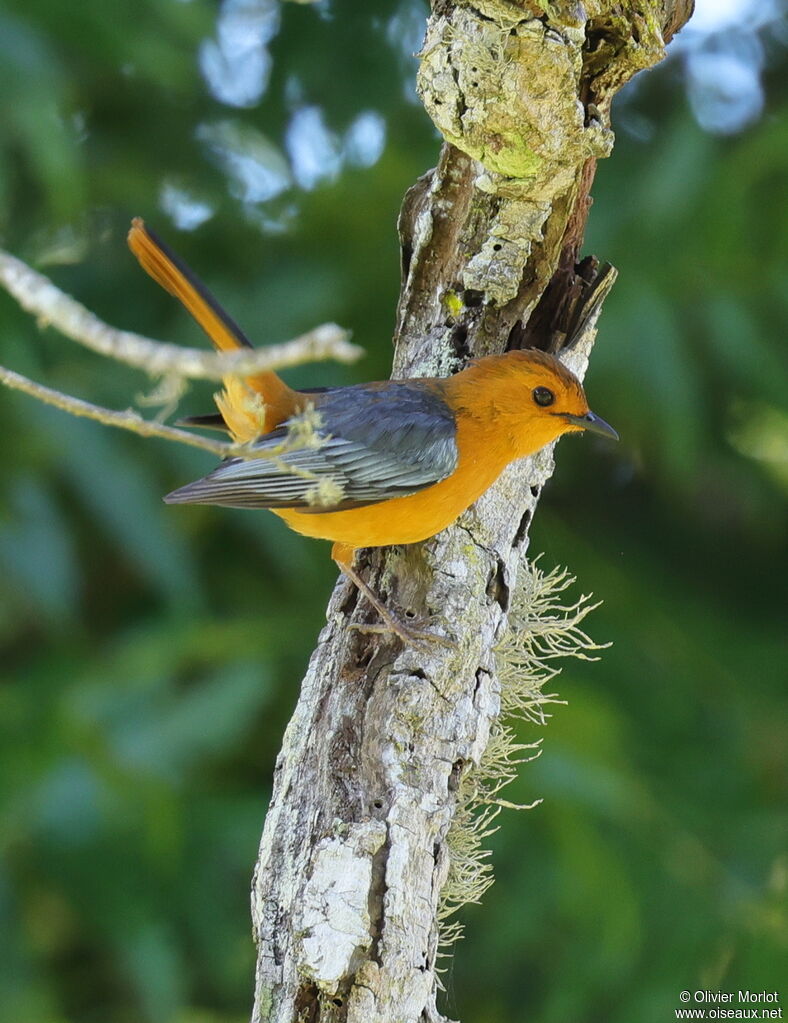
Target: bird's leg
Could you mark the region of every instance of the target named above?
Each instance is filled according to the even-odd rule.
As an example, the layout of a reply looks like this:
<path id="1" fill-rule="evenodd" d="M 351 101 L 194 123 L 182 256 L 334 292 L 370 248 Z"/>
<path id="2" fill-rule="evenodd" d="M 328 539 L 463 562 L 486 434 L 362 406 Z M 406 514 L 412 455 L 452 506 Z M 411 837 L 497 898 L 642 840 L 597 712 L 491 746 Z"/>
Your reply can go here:
<path id="1" fill-rule="evenodd" d="M 383 621 L 383 625 L 366 625 L 358 623 L 351 623 L 350 627 L 358 631 L 372 633 L 391 633 L 397 636 L 407 645 L 416 645 L 427 642 L 454 648 L 456 644 L 449 640 L 434 633 L 411 628 L 389 610 L 369 585 L 352 566 L 354 550 L 338 543 L 332 548 L 332 558 L 340 569 L 366 598 L 375 609 Z"/>

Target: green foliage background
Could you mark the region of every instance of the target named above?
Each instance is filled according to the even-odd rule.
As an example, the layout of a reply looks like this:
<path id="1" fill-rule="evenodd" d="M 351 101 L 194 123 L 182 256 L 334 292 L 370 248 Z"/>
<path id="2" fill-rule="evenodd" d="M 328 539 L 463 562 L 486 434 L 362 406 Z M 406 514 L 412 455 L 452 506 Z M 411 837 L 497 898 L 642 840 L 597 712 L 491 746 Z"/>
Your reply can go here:
<path id="1" fill-rule="evenodd" d="M 738 134 L 707 134 L 689 112 L 681 55 L 641 80 L 616 107 L 617 147 L 599 169 L 586 248 L 620 267 L 587 382 L 592 404 L 623 436 L 616 450 L 590 439 L 565 441 L 533 528 L 531 552 L 546 551 L 543 565 L 565 564 L 605 602 L 590 624 L 594 637 L 614 643 L 599 664 L 567 667 L 541 759 L 524 770 L 510 798 L 545 802 L 531 814 L 508 814 L 494 842 L 497 881 L 482 907 L 465 911 L 467 934 L 447 972 L 445 1009 L 469 1023 L 660 1023 L 672 1017 L 680 989 L 775 989 L 786 975 L 785 491 L 786 487 L 786 68 L 785 35 L 763 27 L 765 110 Z M 296 537 L 266 513 L 164 507 L 160 495 L 210 468 L 203 454 L 77 422 L 9 392 L 0 402 L 5 467 L 0 482 L 0 942 L 0 1007 L 16 1023 L 230 1023 L 248 1018 L 253 961 L 247 894 L 275 756 L 335 576 L 326 545 Z M 357 367 L 312 366 L 287 375 L 296 384 L 328 385 L 387 376 L 398 278 L 395 219 L 404 190 L 435 161 L 439 140 L 413 95 L 414 60 L 425 11 L 408 0 L 281 7 L 255 0 L 223 6 L 270 18 L 271 78 L 263 98 L 235 108 L 213 97 L 197 61 L 202 42 L 215 35 L 219 7 L 207 1 L 5 0 L 0 6 L 0 225 L 4 247 L 33 262 L 109 322 L 171 341 L 202 343 L 187 315 L 139 271 L 123 243 L 130 216 L 141 213 L 184 255 L 258 344 L 282 340 L 329 318 L 350 327 L 369 355 Z M 154 385 L 132 371 L 101 360 L 34 323 L 0 294 L 0 361 L 53 386 L 119 409 Z M 293 174 L 284 141 L 296 110 L 320 108 L 333 175 L 294 183 L 265 202 L 244 201 L 243 159 L 280 176 Z M 158 204 L 165 181 L 214 213 L 194 231 L 179 231 Z M 347 145 L 346 133 L 364 110 L 386 119 L 384 152 Z M 208 411 L 211 387 L 191 392 L 181 411 Z"/>

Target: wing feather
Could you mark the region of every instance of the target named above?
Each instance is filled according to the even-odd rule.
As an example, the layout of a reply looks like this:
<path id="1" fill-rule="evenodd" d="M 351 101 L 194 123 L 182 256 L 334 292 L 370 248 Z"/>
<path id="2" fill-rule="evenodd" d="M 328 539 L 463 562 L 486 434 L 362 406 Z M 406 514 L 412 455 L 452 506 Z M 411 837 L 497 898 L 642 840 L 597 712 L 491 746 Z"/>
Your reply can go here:
<path id="1" fill-rule="evenodd" d="M 450 476 L 458 462 L 454 414 L 434 386 L 416 380 L 339 388 L 321 395 L 316 403 L 320 421 L 316 430 L 322 441 L 320 447 L 303 447 L 277 454 L 288 437 L 292 421 L 259 439 L 254 446 L 264 458 L 228 459 L 208 475 L 166 496 L 167 503 L 195 503 L 247 508 L 296 508 L 316 513 L 366 505 L 412 494 Z M 318 493 L 342 495 L 327 505 L 316 501 Z"/>

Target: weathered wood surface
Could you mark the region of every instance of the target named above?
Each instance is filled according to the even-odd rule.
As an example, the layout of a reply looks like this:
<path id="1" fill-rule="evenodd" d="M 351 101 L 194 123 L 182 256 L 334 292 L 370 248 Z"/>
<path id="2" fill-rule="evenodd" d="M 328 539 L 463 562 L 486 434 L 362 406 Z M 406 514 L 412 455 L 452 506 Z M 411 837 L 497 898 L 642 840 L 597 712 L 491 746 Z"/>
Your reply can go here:
<path id="1" fill-rule="evenodd" d="M 349 626 L 377 621 L 374 612 L 345 579 L 338 582 L 278 759 L 251 900 L 258 955 L 254 1022 L 436 1023 L 436 911 L 449 866 L 445 838 L 453 817 L 459 780 L 480 761 L 500 707 L 493 649 L 507 629 L 507 612 L 538 494 L 553 470 L 551 450 L 517 464 L 454 526 L 421 546 L 364 553 L 360 569 L 393 609 L 435 619 L 431 628 L 456 640 L 456 647 L 405 648 L 394 636 L 362 634 Z M 480 0 L 473 5 L 434 0 L 419 70 L 419 89 L 427 110 L 447 140 L 436 167 L 407 192 L 400 219 L 403 277 L 395 341 L 394 376 L 450 374 L 474 356 L 530 344 L 561 352 L 569 334 L 577 342 L 561 356 L 582 378 L 595 333 L 598 271 L 592 262 L 577 265 L 596 162 L 613 147 L 609 116 L 612 96 L 634 73 L 662 59 L 665 41 L 690 17 L 692 0 L 600 0 L 590 3 Z"/>

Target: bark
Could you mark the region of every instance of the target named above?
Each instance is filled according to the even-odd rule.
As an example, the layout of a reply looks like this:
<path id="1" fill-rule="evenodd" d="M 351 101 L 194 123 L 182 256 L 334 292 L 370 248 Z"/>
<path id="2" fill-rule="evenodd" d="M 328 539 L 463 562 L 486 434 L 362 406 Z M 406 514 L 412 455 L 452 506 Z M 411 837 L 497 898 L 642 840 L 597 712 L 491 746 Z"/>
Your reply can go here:
<path id="1" fill-rule="evenodd" d="M 554 462 L 548 449 L 509 468 L 495 486 L 453 526 L 429 542 L 407 548 L 364 552 L 357 565 L 395 612 L 435 618 L 435 629 L 456 639 L 456 647 L 405 648 L 394 636 L 362 634 L 350 626 L 377 621 L 374 612 L 348 581 L 338 581 L 279 756 L 255 875 L 252 903 L 258 957 L 254 1021 L 381 1023 L 442 1020 L 436 1006 L 437 910 L 449 867 L 446 839 L 463 780 L 480 762 L 501 707 L 494 651 L 504 636 L 533 509 Z M 610 104 L 615 93 L 634 73 L 661 60 L 666 40 L 690 17 L 692 0 L 598 0 L 582 6 L 572 0 L 476 0 L 475 5 L 434 0 L 418 76 L 424 106 L 446 139 L 437 167 L 418 181 L 405 196 L 399 224 L 403 275 L 395 338 L 394 376 L 444 375 L 457 371 L 470 357 L 534 344 L 557 352 L 582 378 L 595 332 L 596 317 L 615 272 L 591 259 L 578 263 L 596 160 L 611 151 Z"/>

